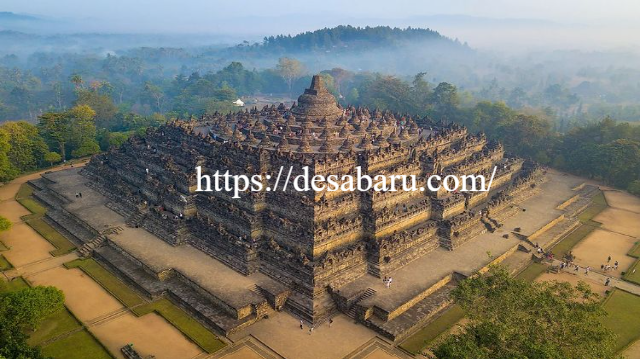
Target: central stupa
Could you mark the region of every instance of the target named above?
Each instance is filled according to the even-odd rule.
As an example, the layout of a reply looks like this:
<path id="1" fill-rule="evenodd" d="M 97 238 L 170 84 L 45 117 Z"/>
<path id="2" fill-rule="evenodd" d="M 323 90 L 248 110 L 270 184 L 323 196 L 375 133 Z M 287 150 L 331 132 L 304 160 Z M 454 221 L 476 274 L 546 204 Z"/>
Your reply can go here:
<path id="1" fill-rule="evenodd" d="M 301 118 L 307 117 L 309 119 L 313 121 L 322 119 L 326 117 L 328 119 L 334 119 L 342 115 L 343 111 L 337 104 L 335 97 L 327 90 L 322 81 L 322 78 L 318 75 L 314 75 L 312 81 L 310 88 L 306 89 L 304 93 L 298 97 L 298 105 L 291 109 L 291 111 L 296 117 Z"/>

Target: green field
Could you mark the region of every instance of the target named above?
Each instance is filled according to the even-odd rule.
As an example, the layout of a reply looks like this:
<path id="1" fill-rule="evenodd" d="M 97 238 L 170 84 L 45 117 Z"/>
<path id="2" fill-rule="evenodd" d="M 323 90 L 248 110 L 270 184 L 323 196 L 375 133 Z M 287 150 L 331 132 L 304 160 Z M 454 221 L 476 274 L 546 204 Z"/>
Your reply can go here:
<path id="1" fill-rule="evenodd" d="M 636 260 L 624 274 L 622 278 L 627 281 L 640 285 L 640 242 L 636 242 L 634 246 L 627 254 L 632 257 L 636 258 Z"/>
<path id="2" fill-rule="evenodd" d="M 592 198 L 592 202 L 583 212 L 578 215 L 578 219 L 583 222 L 587 222 L 592 220 L 595 216 L 608 207 L 604 193 L 600 191 L 599 193 Z"/>
<path id="3" fill-rule="evenodd" d="M 523 270 L 516 275 L 516 278 L 527 281 L 532 281 L 534 280 L 548 269 L 547 265 L 540 263 L 534 263 L 536 262 L 530 264 Z"/>
<path id="4" fill-rule="evenodd" d="M 4 293 L 10 291 L 18 290 L 20 289 L 29 287 L 28 283 L 21 277 L 17 277 L 10 281 L 4 281 L 6 280 L 0 278 L 0 293 Z"/>
<path id="5" fill-rule="evenodd" d="M 42 215 L 46 212 L 46 208 L 37 201 L 32 197 L 34 190 L 34 188 L 27 183 L 23 183 L 16 194 L 15 198 L 17 202 L 18 202 L 27 209 L 34 215 Z"/>
<path id="6" fill-rule="evenodd" d="M 401 348 L 413 354 L 418 354 L 439 336 L 447 331 L 463 318 L 464 313 L 461 307 L 457 305 L 453 305 L 441 315 L 417 332 L 408 338 L 399 345 Z"/>
<path id="7" fill-rule="evenodd" d="M 618 351 L 623 350 L 624 348 L 640 338 L 640 296 L 635 295 L 618 289 L 614 289 L 604 302 L 603 307 L 607 312 L 607 316 L 603 319 L 604 324 L 617 334 L 616 347 Z"/>
<path id="8" fill-rule="evenodd" d="M 28 343 L 31 345 L 39 345 L 39 344 L 75 330 L 80 329 L 82 325 L 71 313 L 66 307 L 64 310 L 54 314 L 44 320 L 39 326 L 35 332 L 31 334 Z"/>
<path id="9" fill-rule="evenodd" d="M 114 357 L 100 344 L 98 340 L 94 337 L 86 330 L 81 330 L 47 345 L 42 348 L 43 354 L 54 358 L 75 359 L 85 359 L 89 358 L 94 359 L 110 359 Z"/>
<path id="10" fill-rule="evenodd" d="M 40 217 L 36 217 L 29 219 L 25 222 L 44 238 L 53 245 L 56 249 L 50 252 L 51 256 L 60 256 L 71 252 L 76 249 L 76 246 L 52 227 L 48 224 Z"/>
<path id="11" fill-rule="evenodd" d="M 212 353 L 224 347 L 225 343 L 194 319 L 167 299 L 162 299 L 131 309 L 136 315 L 141 316 L 153 312 L 157 313 L 163 317 L 186 336 L 208 353 Z"/>
<path id="12" fill-rule="evenodd" d="M 19 200 L 25 198 L 33 196 L 34 188 L 27 183 L 23 183 L 20 187 L 18 191 L 15 196 L 15 199 Z"/>

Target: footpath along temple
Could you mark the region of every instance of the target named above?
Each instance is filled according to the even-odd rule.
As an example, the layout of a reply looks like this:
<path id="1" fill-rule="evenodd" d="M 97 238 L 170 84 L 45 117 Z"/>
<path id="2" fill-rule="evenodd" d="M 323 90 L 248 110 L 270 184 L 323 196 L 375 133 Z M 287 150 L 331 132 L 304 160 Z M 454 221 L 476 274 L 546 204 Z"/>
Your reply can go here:
<path id="1" fill-rule="evenodd" d="M 292 107 L 272 106 L 226 115 L 205 115 L 202 119 L 178 120 L 130 139 L 123 147 L 95 156 L 82 171 L 68 174 L 67 182 L 76 181 L 86 187 L 84 197 L 109 209 L 111 214 L 92 219 L 66 206 L 60 185 L 65 175 L 49 176 L 39 183 L 39 196 L 56 209 L 49 219 L 87 245 L 81 250 L 92 254 L 149 297 L 169 296 L 203 322 L 227 335 L 283 309 L 309 322 L 319 324 L 339 311 L 397 341 L 449 304 L 448 293 L 466 274 L 455 271 L 429 276 L 430 270 L 419 273 L 421 283 L 399 283 L 402 273 L 417 268 L 445 269 L 443 256 L 464 249 L 474 252 L 472 238 L 501 226 L 503 220 L 521 210 L 515 205 L 533 195 L 545 177 L 537 165 L 515 158 L 506 158 L 501 144 L 487 141 L 483 134 L 473 135 L 460 125 L 439 125 L 430 121 L 356 107 L 340 108 L 319 77 L 314 75 L 311 85 Z M 201 165 L 204 173 L 258 174 L 276 176 L 281 166 L 293 167 L 293 178 L 309 165 L 310 176 L 354 174 L 358 165 L 368 176 L 417 175 L 419 187 L 426 187 L 426 176 L 483 174 L 489 178 L 494 167 L 498 167 L 490 192 L 373 192 L 298 192 L 290 185 L 286 191 L 241 192 L 239 200 L 230 192 L 197 192 L 195 168 Z M 388 292 L 379 289 L 384 277 L 395 278 Z M 136 235 L 126 237 L 117 223 L 120 219 Z"/>

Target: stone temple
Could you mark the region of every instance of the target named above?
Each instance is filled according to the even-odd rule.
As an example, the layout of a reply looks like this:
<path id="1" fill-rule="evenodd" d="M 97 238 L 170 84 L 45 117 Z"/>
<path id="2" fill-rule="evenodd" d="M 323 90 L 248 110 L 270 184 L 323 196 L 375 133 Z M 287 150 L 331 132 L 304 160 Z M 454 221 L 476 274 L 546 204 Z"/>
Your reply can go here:
<path id="1" fill-rule="evenodd" d="M 67 182 L 74 181 L 85 186 L 89 199 L 110 210 L 96 218 L 88 218 L 88 207 L 70 209 L 54 183 L 65 181 L 62 175 L 45 177 L 37 195 L 58 211 L 51 211 L 50 220 L 87 245 L 83 248 L 149 297 L 168 296 L 204 323 L 227 335 L 283 309 L 306 321 L 318 324 L 340 311 L 389 338 L 398 341 L 449 304 L 448 294 L 459 280 L 488 264 L 487 251 L 498 257 L 516 248 L 516 239 L 499 239 L 488 244 L 470 243 L 474 237 L 502 226 L 503 220 L 521 210 L 514 205 L 533 195 L 545 176 L 535 164 L 505 156 L 501 144 L 487 141 L 484 135 L 470 135 L 465 128 L 366 108 L 339 107 L 318 76 L 314 76 L 311 85 L 292 107 L 272 106 L 226 115 L 207 115 L 200 119 L 178 120 L 133 138 L 119 148 L 94 157 L 85 168 L 68 175 Z M 237 200 L 228 192 L 196 192 L 195 166 L 202 166 L 204 173 L 269 174 L 275 179 L 280 166 L 293 167 L 293 175 L 301 174 L 303 165 L 310 167 L 310 174 L 354 174 L 357 165 L 370 175 L 418 175 L 418 186 L 426 186 L 425 178 L 431 174 L 483 174 L 489 177 L 497 166 L 491 192 L 458 193 L 421 191 L 405 192 L 297 192 L 291 186 L 285 191 L 242 192 Z M 118 221 L 123 221 L 135 235 L 119 235 Z M 383 277 L 393 277 L 390 290 L 381 289 Z M 468 272 L 450 266 L 463 264 Z"/>

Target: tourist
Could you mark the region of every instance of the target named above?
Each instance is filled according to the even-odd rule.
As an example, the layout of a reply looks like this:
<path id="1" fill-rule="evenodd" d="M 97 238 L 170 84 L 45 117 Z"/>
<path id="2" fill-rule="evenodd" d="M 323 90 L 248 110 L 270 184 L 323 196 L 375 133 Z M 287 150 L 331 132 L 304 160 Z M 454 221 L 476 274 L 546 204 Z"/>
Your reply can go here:
<path id="1" fill-rule="evenodd" d="M 590 270 L 590 266 L 587 266 L 585 269 L 585 275 L 588 275 Z"/>
<path id="2" fill-rule="evenodd" d="M 333 319 L 331 318 L 329 318 L 329 327 L 331 327 L 333 323 Z"/>
<path id="3" fill-rule="evenodd" d="M 388 286 L 386 287 L 390 287 L 391 281 L 392 283 L 392 279 L 390 276 L 388 279 Z"/>
<path id="4" fill-rule="evenodd" d="M 303 320 L 300 320 L 300 329 L 303 330 L 304 329 L 304 325 Z"/>
<path id="5" fill-rule="evenodd" d="M 605 266 L 603 263 L 601 266 L 601 270 L 604 270 Z"/>
<path id="6" fill-rule="evenodd" d="M 383 282 L 386 286 L 387 281 L 387 277 L 385 276 L 383 280 Z"/>
<path id="7" fill-rule="evenodd" d="M 309 329 L 309 335 L 310 335 L 312 334 L 314 330 L 314 326 L 312 324 Z"/>
<path id="8" fill-rule="evenodd" d="M 612 259 L 611 256 L 608 256 L 607 263 L 610 263 L 611 259 Z"/>
<path id="9" fill-rule="evenodd" d="M 605 286 L 609 286 L 610 282 L 610 278 L 608 276 L 605 281 Z"/>
<path id="10" fill-rule="evenodd" d="M 617 270 L 618 269 L 618 265 L 619 265 L 618 261 L 615 261 L 614 266 L 614 270 Z"/>
<path id="11" fill-rule="evenodd" d="M 576 264 L 574 270 L 576 272 L 578 272 L 579 268 L 578 264 L 577 266 Z"/>

